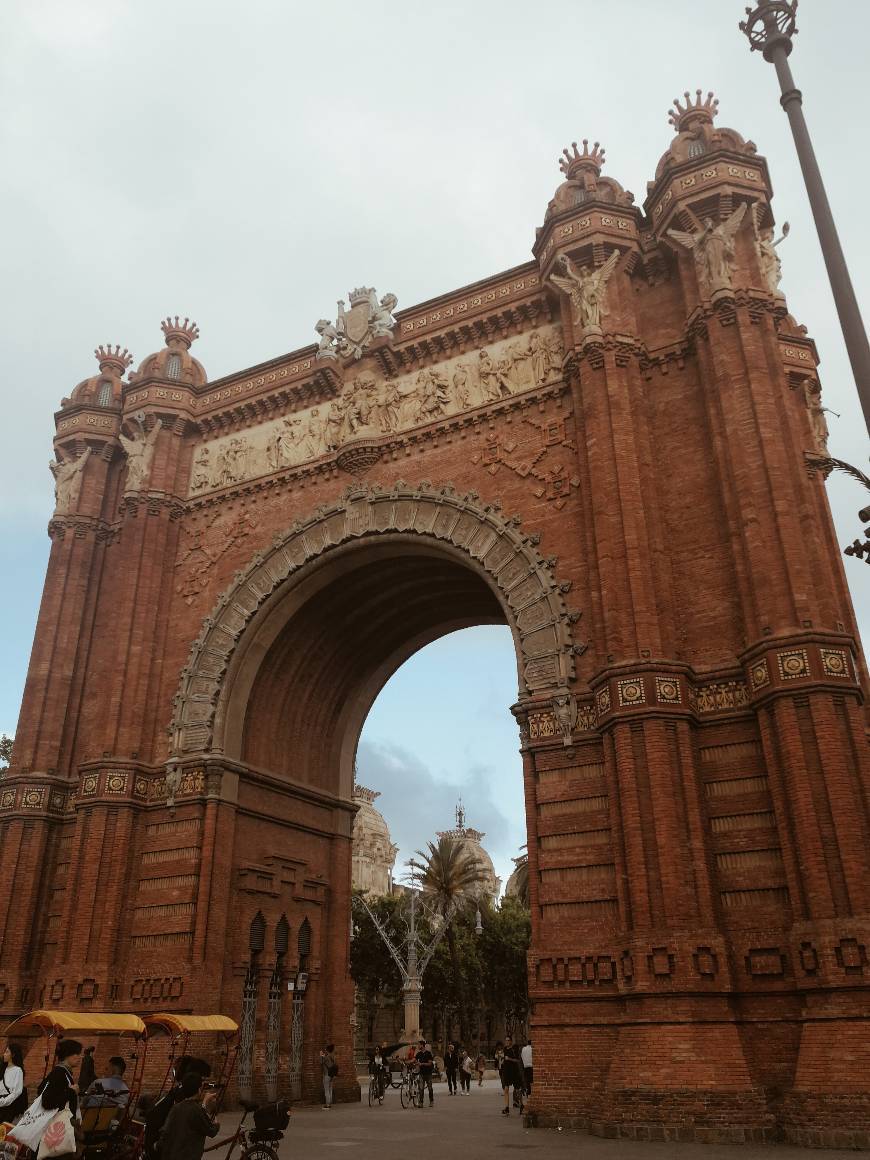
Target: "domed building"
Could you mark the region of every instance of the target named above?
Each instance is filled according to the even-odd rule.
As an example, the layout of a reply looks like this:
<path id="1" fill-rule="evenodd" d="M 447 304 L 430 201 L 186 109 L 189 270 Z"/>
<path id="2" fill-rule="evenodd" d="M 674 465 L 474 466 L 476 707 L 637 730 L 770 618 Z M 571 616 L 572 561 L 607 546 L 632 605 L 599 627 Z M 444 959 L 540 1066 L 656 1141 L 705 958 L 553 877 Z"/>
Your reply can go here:
<path id="1" fill-rule="evenodd" d="M 466 825 L 465 811 L 461 799 L 456 808 L 456 826 L 452 829 L 437 833 L 438 839 L 448 837 L 459 842 L 470 859 L 476 863 L 480 870 L 483 883 L 483 890 L 494 902 L 498 899 L 501 888 L 501 879 L 496 876 L 492 859 L 480 843 L 486 834 Z"/>
<path id="2" fill-rule="evenodd" d="M 388 825 L 373 803 L 381 794 L 358 784 L 354 786 L 354 800 L 359 808 L 354 820 L 352 842 L 352 887 L 374 896 L 389 895 L 392 891 L 392 873 L 398 848 L 392 841 Z"/>
<path id="3" fill-rule="evenodd" d="M 526 852 L 513 859 L 515 868 L 507 880 L 504 893 L 506 897 L 516 897 L 528 907 L 528 856 Z"/>

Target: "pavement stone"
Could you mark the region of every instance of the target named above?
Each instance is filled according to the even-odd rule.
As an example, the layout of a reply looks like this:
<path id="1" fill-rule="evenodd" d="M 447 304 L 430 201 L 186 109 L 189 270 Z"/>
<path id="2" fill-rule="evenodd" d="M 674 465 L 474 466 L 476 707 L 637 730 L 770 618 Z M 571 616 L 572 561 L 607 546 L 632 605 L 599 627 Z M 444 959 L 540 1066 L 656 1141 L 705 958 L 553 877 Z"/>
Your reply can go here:
<path id="1" fill-rule="evenodd" d="M 579 1131 L 526 1128 L 514 1109 L 510 1117 L 501 1116 L 502 1098 L 498 1081 L 487 1080 L 482 1087 L 473 1085 L 470 1097 L 448 1095 L 445 1085 L 437 1085 L 434 1107 L 402 1109 L 397 1089 L 389 1089 L 383 1105 L 370 1108 L 366 1102 L 337 1104 L 327 1112 L 319 1106 L 295 1106 L 279 1153 L 281 1160 L 327 1160 L 343 1149 L 352 1152 L 354 1160 L 401 1160 L 425 1146 L 427 1157 L 460 1156 L 465 1160 L 505 1160 L 504 1151 L 534 1151 L 541 1160 L 581 1157 L 588 1160 L 719 1160 L 855 1160 L 855 1151 L 816 1149 L 810 1150 L 786 1145 L 720 1145 L 604 1139 Z M 231 1131 L 238 1119 L 228 1114 L 221 1116 L 222 1126 Z M 213 1152 L 212 1160 L 222 1160 L 225 1152 Z"/>

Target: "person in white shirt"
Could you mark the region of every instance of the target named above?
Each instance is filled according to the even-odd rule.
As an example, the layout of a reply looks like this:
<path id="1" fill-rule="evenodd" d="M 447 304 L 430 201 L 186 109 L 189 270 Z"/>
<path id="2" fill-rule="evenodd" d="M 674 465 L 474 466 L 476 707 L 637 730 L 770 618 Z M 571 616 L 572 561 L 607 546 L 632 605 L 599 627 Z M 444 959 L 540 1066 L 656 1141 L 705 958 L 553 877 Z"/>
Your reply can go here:
<path id="1" fill-rule="evenodd" d="M 121 1108 L 126 1107 L 130 1097 L 129 1089 L 123 1078 L 126 1065 L 123 1057 L 117 1056 L 108 1060 L 111 1071 L 110 1075 L 96 1079 L 89 1087 L 82 1100 L 82 1106 L 86 1108 L 115 1106 Z"/>
<path id="2" fill-rule="evenodd" d="M 21 1048 L 17 1043 L 7 1045 L 2 1056 L 5 1065 L 0 1082 L 0 1118 L 8 1121 L 21 1113 L 25 1108 L 19 1106 L 24 1090 L 23 1055 Z"/>
<path id="3" fill-rule="evenodd" d="M 521 1060 L 523 1069 L 524 1087 L 526 1094 L 530 1096 L 533 1079 L 532 1046 L 530 1041 L 527 1041 L 521 1052 Z"/>

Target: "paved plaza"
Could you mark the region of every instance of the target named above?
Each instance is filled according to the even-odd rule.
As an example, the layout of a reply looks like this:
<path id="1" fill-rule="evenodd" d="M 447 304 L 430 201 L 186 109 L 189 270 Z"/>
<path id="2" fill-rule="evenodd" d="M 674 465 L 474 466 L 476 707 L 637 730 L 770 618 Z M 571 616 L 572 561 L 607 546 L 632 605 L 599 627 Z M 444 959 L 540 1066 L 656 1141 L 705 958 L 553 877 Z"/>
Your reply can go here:
<path id="1" fill-rule="evenodd" d="M 434 1107 L 402 1109 L 397 1090 L 389 1090 L 383 1106 L 369 1107 L 367 1103 L 337 1104 L 327 1113 L 317 1106 L 295 1107 L 280 1152 L 281 1160 L 327 1160 L 339 1150 L 346 1150 L 356 1160 L 397 1160 L 415 1155 L 421 1160 L 437 1160 L 448 1155 L 470 1160 L 503 1159 L 504 1150 L 535 1151 L 540 1158 L 581 1157 L 585 1160 L 663 1160 L 670 1157 L 687 1160 L 802 1160 L 817 1156 L 826 1160 L 854 1158 L 855 1152 L 805 1149 L 787 1146 L 763 1146 L 650 1143 L 605 1139 L 578 1132 L 525 1128 L 520 1115 L 501 1116 L 501 1093 L 497 1080 L 487 1080 L 482 1087 L 473 1086 L 470 1097 L 448 1097 L 445 1085 L 437 1085 Z M 224 1125 L 235 1124 L 234 1116 L 222 1116 Z"/>

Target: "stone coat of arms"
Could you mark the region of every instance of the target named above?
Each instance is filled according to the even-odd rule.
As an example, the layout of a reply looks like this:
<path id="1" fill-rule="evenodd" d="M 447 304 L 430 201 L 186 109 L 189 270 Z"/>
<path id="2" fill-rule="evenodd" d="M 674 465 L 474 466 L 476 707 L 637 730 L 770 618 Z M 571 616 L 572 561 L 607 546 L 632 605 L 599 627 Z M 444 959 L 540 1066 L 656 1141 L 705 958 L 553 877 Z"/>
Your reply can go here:
<path id="1" fill-rule="evenodd" d="M 324 319 L 318 321 L 315 328 L 319 336 L 319 346 L 316 359 L 335 359 L 339 357 L 352 357 L 359 360 L 374 338 L 391 337 L 396 323 L 392 313 L 399 301 L 393 293 L 386 293 L 379 301 L 375 288 L 361 287 L 349 292 L 350 307 L 346 310 L 344 300 L 339 300 L 337 317 L 334 323 Z"/>

